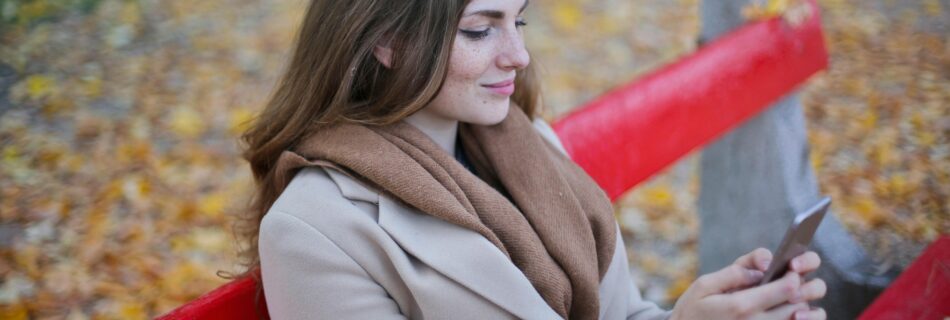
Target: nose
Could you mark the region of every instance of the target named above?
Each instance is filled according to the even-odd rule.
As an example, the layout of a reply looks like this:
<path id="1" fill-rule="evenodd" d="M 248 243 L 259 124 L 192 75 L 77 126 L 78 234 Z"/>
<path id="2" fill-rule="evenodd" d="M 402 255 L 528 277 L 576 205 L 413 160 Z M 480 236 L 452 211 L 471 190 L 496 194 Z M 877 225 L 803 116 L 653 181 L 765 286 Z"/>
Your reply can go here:
<path id="1" fill-rule="evenodd" d="M 530 57 L 525 47 L 523 37 L 520 31 L 516 30 L 512 30 L 506 35 L 503 47 L 498 57 L 497 61 L 499 68 L 507 70 L 521 70 L 528 66 L 530 62 Z"/>

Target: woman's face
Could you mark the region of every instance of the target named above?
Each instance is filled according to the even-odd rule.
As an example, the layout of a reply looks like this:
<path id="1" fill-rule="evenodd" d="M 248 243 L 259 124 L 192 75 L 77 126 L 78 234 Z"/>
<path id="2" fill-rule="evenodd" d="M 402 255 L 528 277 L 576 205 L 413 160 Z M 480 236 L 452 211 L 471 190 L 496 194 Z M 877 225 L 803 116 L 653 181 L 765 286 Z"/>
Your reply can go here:
<path id="1" fill-rule="evenodd" d="M 525 23 L 521 15 L 528 0 L 472 0 L 465 8 L 452 49 L 446 79 L 440 91 L 431 103 L 419 112 L 426 112 L 442 118 L 480 125 L 490 125 L 499 123 L 506 117 L 510 103 L 510 97 L 515 89 L 514 81 L 516 72 L 529 65 L 530 57 L 524 46 L 522 28 Z"/>

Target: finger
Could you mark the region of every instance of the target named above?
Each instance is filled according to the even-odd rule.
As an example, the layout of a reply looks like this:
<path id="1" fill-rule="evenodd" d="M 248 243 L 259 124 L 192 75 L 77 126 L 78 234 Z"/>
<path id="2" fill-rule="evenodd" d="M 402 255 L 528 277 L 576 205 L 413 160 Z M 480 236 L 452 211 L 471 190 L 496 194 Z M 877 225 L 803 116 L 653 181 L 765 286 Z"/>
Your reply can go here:
<path id="1" fill-rule="evenodd" d="M 790 272 L 780 279 L 767 284 L 735 292 L 730 294 L 731 298 L 741 302 L 751 304 L 750 308 L 754 309 L 765 310 L 788 302 L 793 303 L 805 302 L 800 290 L 801 278 L 797 273 Z"/>
<path id="2" fill-rule="evenodd" d="M 766 271 L 772 259 L 772 253 L 768 250 L 764 248 L 758 248 L 738 258 L 734 263 L 749 269 L 755 269 L 763 271 Z"/>
<path id="3" fill-rule="evenodd" d="M 763 313 L 760 317 L 756 317 L 755 319 L 793 319 L 793 315 L 795 315 L 799 312 L 808 311 L 810 307 L 805 303 L 797 303 L 793 304 L 785 304 L 774 308 Z"/>
<path id="4" fill-rule="evenodd" d="M 763 274 L 761 271 L 748 269 L 736 264 L 734 264 L 715 272 L 701 276 L 695 281 L 693 285 L 701 297 L 723 293 L 736 288 L 746 287 L 761 281 Z"/>
<path id="5" fill-rule="evenodd" d="M 821 308 L 816 308 L 809 310 L 802 310 L 794 312 L 794 320 L 825 320 L 827 317 L 825 310 Z"/>
<path id="6" fill-rule="evenodd" d="M 801 286 L 799 290 L 800 290 L 805 301 L 811 301 L 820 299 L 824 297 L 826 293 L 827 289 L 826 284 L 822 279 L 814 279 L 807 282 Z"/>
<path id="7" fill-rule="evenodd" d="M 813 271 L 817 269 L 820 265 L 821 259 L 819 255 L 813 251 L 809 251 L 792 259 L 789 266 L 791 270 L 798 273 L 803 275 Z"/>

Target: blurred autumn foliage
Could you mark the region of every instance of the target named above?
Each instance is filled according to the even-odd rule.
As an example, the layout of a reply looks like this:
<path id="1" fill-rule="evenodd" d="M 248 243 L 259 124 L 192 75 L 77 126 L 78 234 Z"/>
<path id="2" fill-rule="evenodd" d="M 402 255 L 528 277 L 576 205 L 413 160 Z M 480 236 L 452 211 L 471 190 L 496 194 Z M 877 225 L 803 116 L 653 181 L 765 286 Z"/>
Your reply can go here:
<path id="1" fill-rule="evenodd" d="M 834 198 L 838 216 L 881 263 L 905 265 L 922 251 L 921 245 L 931 242 L 940 234 L 950 233 L 950 10 L 948 1 L 872 1 L 859 5 L 839 0 L 821 2 L 827 12 L 824 20 L 831 56 L 831 67 L 825 75 L 814 79 L 805 90 L 805 109 L 809 124 L 809 138 L 812 148 L 812 160 L 823 190 Z"/>
<path id="2" fill-rule="evenodd" d="M 60 0 L 0 0 L 0 319 L 142 319 L 165 312 L 227 281 L 215 275 L 218 270 L 240 272 L 230 224 L 246 203 L 253 185 L 236 138 L 266 99 L 282 67 L 306 1 Z M 836 214 L 881 260 L 900 265 L 912 260 L 921 245 L 950 230 L 950 50 L 947 2 L 937 1 L 821 0 L 832 67 L 803 88 L 813 159 L 823 190 L 836 198 Z M 546 118 L 553 118 L 619 84 L 694 50 L 699 27 L 698 0 L 570 0 L 533 2 L 528 14 L 527 40 L 534 62 L 542 67 Z M 697 220 L 695 216 L 696 179 L 695 154 L 620 199 L 616 208 L 628 242 L 636 279 L 647 297 L 668 306 L 695 276 Z"/>
<path id="3" fill-rule="evenodd" d="M 246 203 L 251 184 L 247 167 L 240 159 L 236 138 L 245 123 L 264 102 L 284 60 L 302 2 L 284 1 L 43 1 L 5 2 L 0 63 L 0 162 L 0 211 L 2 244 L 0 301 L 3 319 L 42 318 L 48 317 L 140 319 L 167 311 L 225 282 L 215 275 L 218 270 L 237 270 L 234 241 L 229 228 L 234 214 Z M 10 6 L 17 10 L 7 18 Z"/>

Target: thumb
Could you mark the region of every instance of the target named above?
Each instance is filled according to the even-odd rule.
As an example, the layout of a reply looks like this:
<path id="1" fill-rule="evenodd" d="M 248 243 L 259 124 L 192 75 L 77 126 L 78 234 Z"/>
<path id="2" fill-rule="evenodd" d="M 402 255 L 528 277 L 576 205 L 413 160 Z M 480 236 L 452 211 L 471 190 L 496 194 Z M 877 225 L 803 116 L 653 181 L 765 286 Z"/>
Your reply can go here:
<path id="1" fill-rule="evenodd" d="M 760 270 L 748 269 L 736 264 L 733 264 L 718 271 L 699 277 L 695 283 L 699 292 L 704 296 L 724 293 L 734 289 L 743 288 L 761 281 L 763 274 Z"/>

